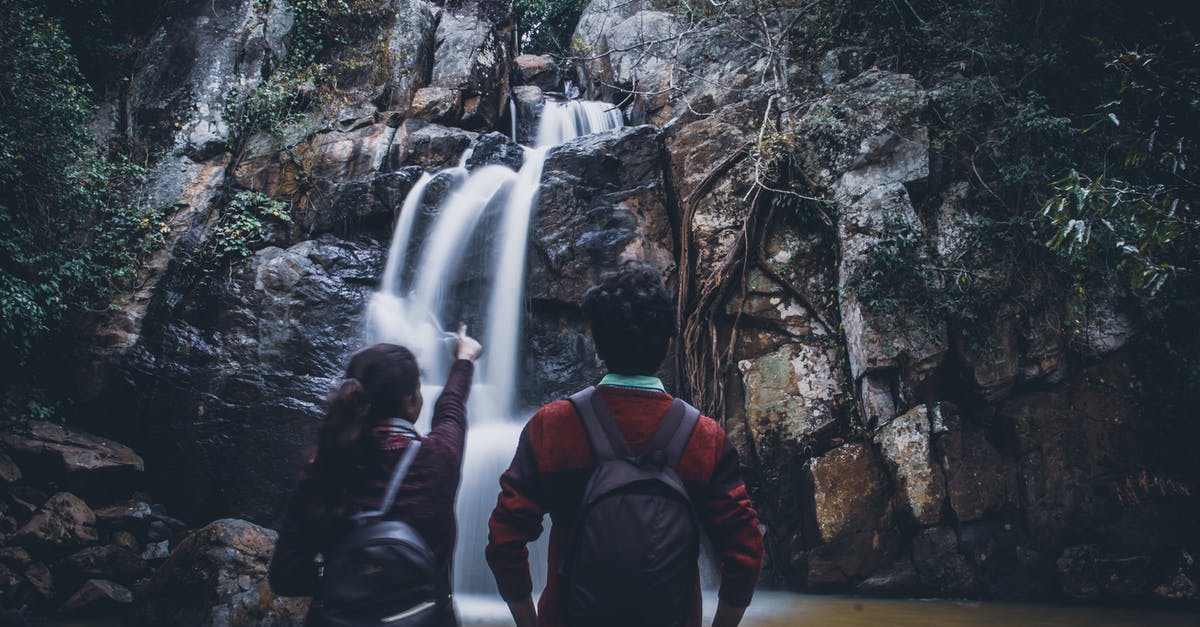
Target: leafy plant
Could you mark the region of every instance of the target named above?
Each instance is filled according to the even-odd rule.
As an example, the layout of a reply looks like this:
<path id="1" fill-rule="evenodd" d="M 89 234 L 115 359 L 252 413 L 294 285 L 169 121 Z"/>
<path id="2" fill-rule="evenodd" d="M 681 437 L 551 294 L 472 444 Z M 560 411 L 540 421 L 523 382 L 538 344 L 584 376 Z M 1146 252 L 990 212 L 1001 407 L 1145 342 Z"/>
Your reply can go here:
<path id="1" fill-rule="evenodd" d="M 287 203 L 275 200 L 259 192 L 244 190 L 237 193 L 226 206 L 203 249 L 201 260 L 207 270 L 226 266 L 252 254 L 255 246 L 261 243 L 267 234 L 268 225 L 273 222 L 290 225 L 293 221 Z"/>

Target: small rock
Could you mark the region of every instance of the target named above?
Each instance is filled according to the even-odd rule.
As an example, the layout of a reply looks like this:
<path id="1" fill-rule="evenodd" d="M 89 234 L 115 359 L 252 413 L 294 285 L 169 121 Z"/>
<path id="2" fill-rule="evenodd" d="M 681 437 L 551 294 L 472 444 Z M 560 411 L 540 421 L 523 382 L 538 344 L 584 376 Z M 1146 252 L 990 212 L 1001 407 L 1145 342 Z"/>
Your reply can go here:
<path id="1" fill-rule="evenodd" d="M 109 615 L 119 612 L 132 603 L 133 596 L 129 589 L 115 582 L 97 579 L 90 579 L 64 603 L 60 610 L 65 613 L 85 613 L 90 617 Z"/>
<path id="2" fill-rule="evenodd" d="M 164 540 L 159 542 L 155 542 L 147 544 L 145 549 L 141 554 L 142 559 L 149 561 L 167 559 L 170 555 L 170 544 L 169 540 Z"/>
<path id="3" fill-rule="evenodd" d="M 102 529 L 116 529 L 132 531 L 139 534 L 144 534 L 149 527 L 153 514 L 151 506 L 146 502 L 132 500 L 103 507 L 95 510 L 98 527 Z"/>
<path id="4" fill-rule="evenodd" d="M 410 107 L 410 113 L 412 117 L 436 123 L 451 123 L 459 119 L 462 114 L 460 93 L 456 90 L 443 87 L 426 87 L 416 91 Z"/>
<path id="5" fill-rule="evenodd" d="M 14 536 L 13 543 L 29 548 L 33 553 L 65 553 L 97 541 L 94 513 L 82 500 L 70 493 L 62 492 L 52 497 Z"/>
<path id="6" fill-rule="evenodd" d="M 7 483 L 14 483 L 22 478 L 22 474 L 20 469 L 8 454 L 0 452 L 0 481 Z"/>

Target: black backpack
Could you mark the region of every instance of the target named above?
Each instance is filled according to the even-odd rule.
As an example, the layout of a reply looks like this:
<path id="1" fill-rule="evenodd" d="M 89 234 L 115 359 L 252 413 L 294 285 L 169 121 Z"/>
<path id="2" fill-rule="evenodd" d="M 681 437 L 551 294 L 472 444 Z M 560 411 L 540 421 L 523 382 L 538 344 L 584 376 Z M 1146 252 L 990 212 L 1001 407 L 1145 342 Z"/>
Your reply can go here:
<path id="1" fill-rule="evenodd" d="M 413 438 L 393 472 L 380 510 L 359 513 L 354 518 L 355 526 L 325 551 L 322 574 L 307 624 L 340 627 L 365 626 L 430 627 L 443 624 L 449 601 L 444 574 L 424 540 L 410 525 L 400 521 L 383 519 L 392 506 L 397 492 L 420 447 L 420 441 Z"/>
<path id="2" fill-rule="evenodd" d="M 585 427 L 598 463 L 588 482 L 576 519 L 574 538 L 562 568 L 563 596 L 569 626 L 671 627 L 683 624 L 695 599 L 700 528 L 690 500 L 677 471 L 679 460 L 699 417 L 699 411 L 679 398 L 670 406 L 643 456 L 635 457 L 594 386 L 569 397 Z"/>

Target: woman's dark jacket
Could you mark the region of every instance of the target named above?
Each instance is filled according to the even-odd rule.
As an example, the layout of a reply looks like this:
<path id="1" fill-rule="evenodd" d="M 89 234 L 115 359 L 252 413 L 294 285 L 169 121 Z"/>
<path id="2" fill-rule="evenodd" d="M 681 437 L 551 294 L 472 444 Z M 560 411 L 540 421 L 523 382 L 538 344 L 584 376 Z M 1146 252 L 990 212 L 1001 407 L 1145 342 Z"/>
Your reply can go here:
<path id="1" fill-rule="evenodd" d="M 466 360 L 457 360 L 452 366 L 443 391 L 435 405 L 430 433 L 421 438 L 421 448 L 400 489 L 387 518 L 404 521 L 421 534 L 439 562 L 445 566 L 447 591 L 450 589 L 450 570 L 456 538 L 455 501 L 460 481 L 466 430 L 466 403 L 473 374 L 473 363 Z M 310 523 L 312 509 L 324 496 L 317 493 L 315 480 L 307 468 L 286 512 L 268 574 L 270 586 L 275 593 L 284 596 L 312 596 L 317 589 L 318 574 L 313 558 L 337 538 L 336 527 L 320 529 Z M 393 469 L 411 440 L 411 436 L 394 429 L 383 429 L 377 433 L 382 454 L 358 473 L 348 491 L 361 512 L 379 508 Z"/>

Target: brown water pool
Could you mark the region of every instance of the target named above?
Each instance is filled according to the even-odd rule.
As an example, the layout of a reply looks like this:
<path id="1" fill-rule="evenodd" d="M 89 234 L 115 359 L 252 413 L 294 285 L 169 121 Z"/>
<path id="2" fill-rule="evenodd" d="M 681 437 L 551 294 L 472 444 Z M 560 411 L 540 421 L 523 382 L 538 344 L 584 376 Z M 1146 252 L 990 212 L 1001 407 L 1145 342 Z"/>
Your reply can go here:
<path id="1" fill-rule="evenodd" d="M 747 627 L 821 626 L 838 627 L 862 626 L 915 627 L 989 626 L 1072 627 L 1200 627 L 1200 610 L 1188 611 L 1119 609 L 1062 605 L 932 600 L 887 600 L 758 591 L 742 625 Z M 464 627 L 496 627 L 513 625 L 504 604 L 495 599 L 466 597 L 458 600 Z M 705 598 L 706 615 L 710 620 L 716 600 Z"/>

